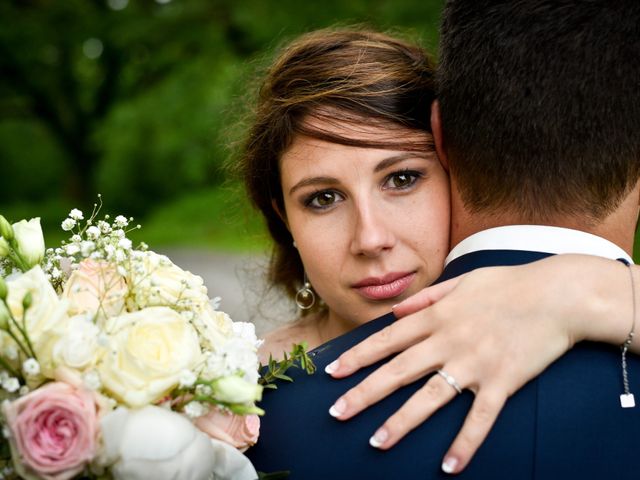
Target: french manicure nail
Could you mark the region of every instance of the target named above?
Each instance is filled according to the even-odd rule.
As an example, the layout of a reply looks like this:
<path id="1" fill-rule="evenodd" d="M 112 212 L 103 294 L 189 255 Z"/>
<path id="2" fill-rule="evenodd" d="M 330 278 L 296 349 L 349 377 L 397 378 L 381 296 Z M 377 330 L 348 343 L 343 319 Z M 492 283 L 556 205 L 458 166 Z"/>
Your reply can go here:
<path id="1" fill-rule="evenodd" d="M 347 404 L 346 406 L 346 402 L 344 399 L 340 398 L 331 406 L 329 410 L 329 414 L 333 417 L 338 417 L 342 415 L 346 410 Z"/>
<path id="2" fill-rule="evenodd" d="M 379 448 L 388 438 L 388 433 L 386 429 L 384 428 L 379 428 L 375 433 L 369 440 L 369 444 L 373 447 L 375 448 Z"/>
<path id="3" fill-rule="evenodd" d="M 325 372 L 328 374 L 333 374 L 339 367 L 339 361 L 337 360 L 335 360 L 329 364 L 325 367 Z"/>
<path id="4" fill-rule="evenodd" d="M 443 462 L 441 466 L 442 470 L 446 473 L 450 473 L 448 474 L 454 473 L 455 469 L 458 464 L 458 460 L 454 457 L 446 457 Z"/>

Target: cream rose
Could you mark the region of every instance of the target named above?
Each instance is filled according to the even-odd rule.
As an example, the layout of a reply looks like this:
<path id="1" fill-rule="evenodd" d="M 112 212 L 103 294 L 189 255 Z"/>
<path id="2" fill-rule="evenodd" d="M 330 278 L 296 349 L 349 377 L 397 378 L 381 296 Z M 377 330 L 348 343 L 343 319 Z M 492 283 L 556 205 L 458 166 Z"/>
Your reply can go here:
<path id="1" fill-rule="evenodd" d="M 7 301 L 10 310 L 15 320 L 22 321 L 24 312 L 23 307 L 23 300 L 26 294 L 30 293 L 32 297 L 32 302 L 26 313 L 26 325 L 28 334 L 37 354 L 50 333 L 58 324 L 66 319 L 67 305 L 65 301 L 60 301 L 53 288 L 40 267 L 36 266 L 27 272 L 7 281 L 8 294 Z M 39 360 L 46 360 L 37 355 Z"/>
<path id="2" fill-rule="evenodd" d="M 105 329 L 108 333 L 109 341 L 108 350 L 98 367 L 102 382 L 105 389 L 131 407 L 138 407 L 157 401 L 178 385 L 181 373 L 185 370 L 193 370 L 201 361 L 202 357 L 197 333 L 189 322 L 174 310 L 164 307 L 151 307 L 140 311 L 126 314 L 109 319 Z"/>
<path id="3" fill-rule="evenodd" d="M 29 220 L 22 220 L 12 225 L 17 247 L 17 252 L 25 263 L 27 267 L 32 267 L 39 264 L 42 260 L 44 256 L 45 250 L 44 238 L 40 224 L 40 217 Z"/>
<path id="4" fill-rule="evenodd" d="M 88 313 L 102 319 L 123 313 L 128 289 L 124 278 L 117 272 L 115 263 L 86 259 L 80 263 L 78 268 L 73 271 L 65 285 L 62 297 L 69 300 L 69 314 L 72 315 Z"/>
<path id="5" fill-rule="evenodd" d="M 180 268 L 174 264 L 165 256 L 149 251 L 134 260 L 137 264 L 132 268 L 131 289 L 132 296 L 129 300 L 129 309 L 134 310 L 152 306 L 168 306 L 178 310 L 201 312 L 209 302 L 207 291 L 202 278 Z"/>

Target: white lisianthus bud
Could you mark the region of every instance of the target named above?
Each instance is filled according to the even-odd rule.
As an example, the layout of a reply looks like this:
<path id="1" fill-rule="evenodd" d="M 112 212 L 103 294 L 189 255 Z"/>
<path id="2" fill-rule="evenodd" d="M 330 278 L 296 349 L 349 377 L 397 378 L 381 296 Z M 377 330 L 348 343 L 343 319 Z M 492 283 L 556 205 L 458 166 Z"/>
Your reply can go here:
<path id="1" fill-rule="evenodd" d="M 10 248 L 8 243 L 4 238 L 0 237 L 0 259 L 6 257 L 10 252 Z"/>
<path id="2" fill-rule="evenodd" d="M 44 239 L 40 223 L 40 218 L 38 217 L 28 221 L 23 220 L 12 225 L 17 245 L 17 252 L 28 268 L 38 265 L 43 260 L 45 249 Z"/>
<path id="3" fill-rule="evenodd" d="M 13 239 L 14 238 L 14 234 L 13 229 L 11 225 L 6 219 L 4 216 L 0 215 L 0 237 L 2 237 L 6 240 L 9 241 Z"/>
<path id="4" fill-rule="evenodd" d="M 236 403 L 247 404 L 261 399 L 263 387 L 259 385 L 250 383 L 237 376 L 233 375 L 218 379 L 213 385 L 215 398 L 226 403 Z"/>

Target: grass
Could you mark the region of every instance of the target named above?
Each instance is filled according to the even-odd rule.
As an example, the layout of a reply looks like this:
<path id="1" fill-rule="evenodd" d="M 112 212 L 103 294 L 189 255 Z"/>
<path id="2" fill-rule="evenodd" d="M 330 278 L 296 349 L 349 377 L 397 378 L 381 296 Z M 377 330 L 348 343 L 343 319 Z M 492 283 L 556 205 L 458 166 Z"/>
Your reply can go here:
<path id="1" fill-rule="evenodd" d="M 219 188 L 191 193 L 165 205 L 161 205 L 149 216 L 141 222 L 143 228 L 139 231 L 131 232 L 130 236 L 134 242 L 144 240 L 152 249 L 158 246 L 177 246 L 215 249 L 221 251 L 243 252 L 250 251 L 263 251 L 269 248 L 269 240 L 260 216 L 252 209 L 243 193 L 237 187 L 219 187 Z"/>
<path id="2" fill-rule="evenodd" d="M 158 206 L 144 218 L 135 218 L 133 223 L 142 225 L 141 229 L 130 232 L 129 236 L 135 244 L 143 240 L 153 249 L 160 247 L 181 247 L 211 249 L 219 251 L 240 252 L 265 251 L 270 247 L 270 241 L 260 215 L 253 210 L 240 188 L 233 187 L 219 187 L 188 193 L 180 198 Z M 53 200 L 45 202 L 17 203 L 8 206 L 0 205 L 0 213 L 12 223 L 24 218 L 40 217 L 47 246 L 55 246 L 70 236 L 59 227 L 70 210 L 76 206 L 70 202 Z M 126 211 L 114 211 L 109 208 L 109 198 L 103 198 L 104 204 L 103 213 L 110 213 L 113 217 L 118 214 L 128 216 Z M 84 209 L 85 217 L 90 213 L 88 209 Z"/>

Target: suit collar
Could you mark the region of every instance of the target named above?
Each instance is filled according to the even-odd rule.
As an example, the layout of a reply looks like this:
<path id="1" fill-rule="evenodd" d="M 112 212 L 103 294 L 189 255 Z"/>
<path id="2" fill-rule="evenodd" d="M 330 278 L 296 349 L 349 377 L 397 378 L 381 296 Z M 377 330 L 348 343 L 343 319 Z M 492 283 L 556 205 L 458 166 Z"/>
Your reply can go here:
<path id="1" fill-rule="evenodd" d="M 631 257 L 622 249 L 613 243 L 601 237 L 582 231 L 558 227 L 535 225 L 514 225 L 493 228 L 482 231 L 468 237 L 461 242 L 450 252 L 445 261 L 445 265 L 466 254 L 483 250 L 494 250 L 507 251 L 511 250 L 530 251 L 551 254 L 583 254 L 594 255 L 612 259 L 623 258 L 633 264 Z"/>

